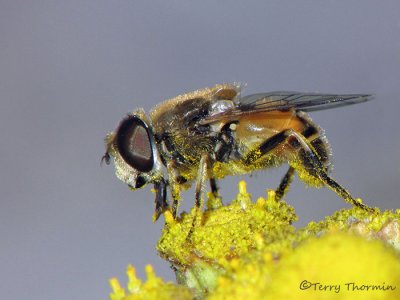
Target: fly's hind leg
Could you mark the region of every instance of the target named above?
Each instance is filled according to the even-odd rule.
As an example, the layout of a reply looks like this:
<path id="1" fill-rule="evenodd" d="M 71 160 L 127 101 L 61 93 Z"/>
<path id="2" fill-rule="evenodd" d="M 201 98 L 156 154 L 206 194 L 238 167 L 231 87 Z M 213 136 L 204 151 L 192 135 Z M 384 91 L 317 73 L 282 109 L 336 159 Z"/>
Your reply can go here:
<path id="1" fill-rule="evenodd" d="M 326 168 L 323 164 L 317 152 L 308 140 L 302 135 L 292 129 L 288 129 L 277 134 L 268 139 L 257 148 L 251 151 L 245 158 L 245 163 L 251 163 L 256 161 L 273 150 L 278 146 L 285 144 L 296 149 L 299 153 L 298 156 L 303 169 L 310 176 L 316 178 L 346 201 L 365 210 L 373 210 L 369 207 L 359 202 L 352 197 L 349 192 L 328 175 Z M 289 169 L 277 191 L 283 190 L 282 195 L 283 195 L 289 184 L 292 176 L 290 173 L 294 170 Z"/>
<path id="2" fill-rule="evenodd" d="M 365 210 L 373 212 L 375 210 L 353 198 L 349 192 L 332 178 L 327 174 L 327 168 L 323 164 L 318 154 L 315 149 L 308 140 L 298 133 L 293 130 L 290 136 L 293 140 L 296 145 L 297 142 L 300 146 L 300 151 L 299 155 L 302 165 L 306 171 L 312 176 L 316 177 L 330 189 L 333 191 L 343 199 L 353 205 L 361 208 Z"/>

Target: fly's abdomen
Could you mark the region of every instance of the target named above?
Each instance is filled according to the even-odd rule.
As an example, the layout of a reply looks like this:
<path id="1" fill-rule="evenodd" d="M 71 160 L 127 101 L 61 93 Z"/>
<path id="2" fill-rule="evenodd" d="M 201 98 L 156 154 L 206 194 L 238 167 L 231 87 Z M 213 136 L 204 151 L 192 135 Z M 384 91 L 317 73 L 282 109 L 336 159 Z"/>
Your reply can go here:
<path id="1" fill-rule="evenodd" d="M 316 152 L 320 161 L 328 172 L 331 168 L 331 161 L 332 155 L 330 146 L 322 128 L 313 122 L 307 114 L 303 112 L 297 112 L 297 117 L 301 120 L 303 124 L 303 128 L 301 133 L 310 143 L 313 149 L 312 150 Z"/>

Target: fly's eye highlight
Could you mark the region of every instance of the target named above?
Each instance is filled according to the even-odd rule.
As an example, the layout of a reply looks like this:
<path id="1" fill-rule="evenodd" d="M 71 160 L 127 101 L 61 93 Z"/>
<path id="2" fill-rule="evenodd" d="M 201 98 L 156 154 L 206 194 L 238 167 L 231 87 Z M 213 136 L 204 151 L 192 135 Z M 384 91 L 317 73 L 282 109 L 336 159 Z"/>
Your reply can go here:
<path id="1" fill-rule="evenodd" d="M 152 142 L 149 131 L 146 125 L 142 120 L 135 116 L 130 116 L 122 121 L 117 131 L 116 138 L 116 144 L 119 152 L 123 159 L 132 167 L 141 172 L 147 172 L 151 171 L 154 165 L 154 158 L 152 148 Z"/>

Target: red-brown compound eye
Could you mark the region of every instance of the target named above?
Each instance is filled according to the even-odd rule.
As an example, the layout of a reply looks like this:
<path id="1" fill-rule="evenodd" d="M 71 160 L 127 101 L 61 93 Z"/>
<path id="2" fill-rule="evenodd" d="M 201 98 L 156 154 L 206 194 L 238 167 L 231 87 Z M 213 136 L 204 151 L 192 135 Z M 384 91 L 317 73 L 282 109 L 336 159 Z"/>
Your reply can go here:
<path id="1" fill-rule="evenodd" d="M 116 142 L 117 148 L 120 154 L 125 161 L 127 163 L 135 169 L 141 172 L 147 172 L 151 171 L 154 165 L 154 158 L 152 148 L 152 140 L 150 136 L 149 130 L 145 123 L 142 120 L 135 116 L 129 116 L 121 122 L 116 135 Z"/>

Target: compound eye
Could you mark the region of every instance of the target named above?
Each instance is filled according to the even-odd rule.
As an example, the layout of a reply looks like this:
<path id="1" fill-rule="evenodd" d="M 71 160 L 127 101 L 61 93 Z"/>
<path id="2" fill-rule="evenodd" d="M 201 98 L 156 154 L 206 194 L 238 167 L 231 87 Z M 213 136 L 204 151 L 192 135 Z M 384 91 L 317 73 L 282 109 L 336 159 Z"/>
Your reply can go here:
<path id="1" fill-rule="evenodd" d="M 140 172 L 148 172 L 152 170 L 154 164 L 154 160 L 152 148 L 152 143 L 149 131 L 146 125 L 142 120 L 135 116 L 130 116 L 122 121 L 117 131 L 116 138 L 116 142 L 118 150 L 124 161 Z"/>

